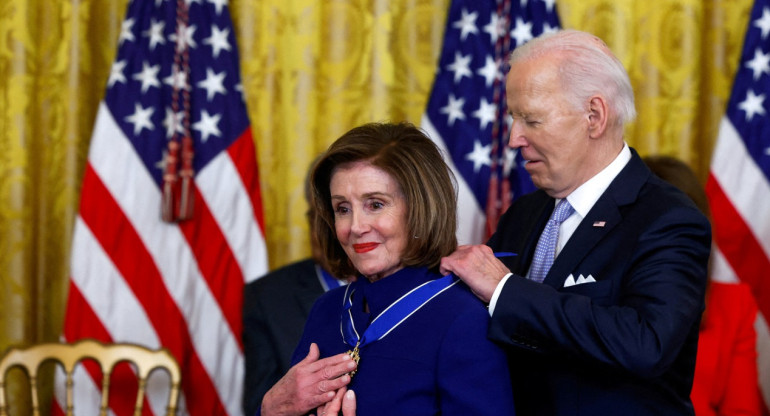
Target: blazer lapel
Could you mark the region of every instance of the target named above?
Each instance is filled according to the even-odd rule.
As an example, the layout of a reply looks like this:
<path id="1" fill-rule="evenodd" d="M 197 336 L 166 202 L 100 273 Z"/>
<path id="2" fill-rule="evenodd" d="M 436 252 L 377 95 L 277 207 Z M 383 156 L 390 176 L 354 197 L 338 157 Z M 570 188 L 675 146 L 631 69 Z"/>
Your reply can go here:
<path id="1" fill-rule="evenodd" d="M 642 187 L 649 177 L 650 172 L 635 150 L 631 148 L 632 158 L 620 173 L 611 183 L 579 225 L 555 261 L 543 283 L 558 288 L 562 287 L 566 278 L 587 255 L 595 248 L 598 243 L 618 225 L 623 218 L 621 207 L 633 203 L 637 198 Z"/>
<path id="2" fill-rule="evenodd" d="M 529 228 L 522 234 L 528 236 L 522 251 L 515 256 L 513 266 L 510 271 L 524 277 L 529 270 L 539 238 L 543 230 L 555 207 L 555 200 L 542 191 L 536 191 L 543 194 L 532 206 L 531 210 L 532 214 L 540 212 L 532 217 L 533 221 L 527 221 Z"/>

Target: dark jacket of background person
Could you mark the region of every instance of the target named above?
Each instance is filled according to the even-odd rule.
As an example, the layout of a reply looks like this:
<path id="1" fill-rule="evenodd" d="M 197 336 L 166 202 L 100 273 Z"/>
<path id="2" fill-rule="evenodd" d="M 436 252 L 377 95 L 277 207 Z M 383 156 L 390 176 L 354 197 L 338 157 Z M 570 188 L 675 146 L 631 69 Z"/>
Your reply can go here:
<path id="1" fill-rule="evenodd" d="M 244 322 L 243 335 L 245 366 L 245 384 L 243 400 L 244 415 L 254 415 L 259 408 L 264 395 L 288 370 L 292 354 L 300 339 L 304 325 L 314 302 L 324 292 L 316 273 L 316 262 L 310 258 L 280 268 L 251 283 L 247 284 L 244 290 L 243 318 Z"/>

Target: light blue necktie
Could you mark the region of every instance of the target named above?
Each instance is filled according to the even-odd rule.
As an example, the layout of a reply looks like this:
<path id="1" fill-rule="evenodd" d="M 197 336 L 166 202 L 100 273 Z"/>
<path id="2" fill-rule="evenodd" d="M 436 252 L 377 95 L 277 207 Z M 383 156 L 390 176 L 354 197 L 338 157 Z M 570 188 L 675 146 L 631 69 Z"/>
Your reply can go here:
<path id="1" fill-rule="evenodd" d="M 541 235 L 537 245 L 530 271 L 530 279 L 537 282 L 541 283 L 544 279 L 554 261 L 556 245 L 557 246 L 560 224 L 564 221 L 575 211 L 565 197 L 558 204 L 552 214 Z"/>

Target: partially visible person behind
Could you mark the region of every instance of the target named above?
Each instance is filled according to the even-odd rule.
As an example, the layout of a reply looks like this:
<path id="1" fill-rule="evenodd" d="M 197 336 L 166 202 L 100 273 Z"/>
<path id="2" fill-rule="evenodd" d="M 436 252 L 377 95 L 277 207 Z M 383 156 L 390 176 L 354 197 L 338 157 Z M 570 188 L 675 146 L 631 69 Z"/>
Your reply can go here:
<path id="1" fill-rule="evenodd" d="M 440 259 L 456 249 L 456 198 L 451 173 L 435 144 L 412 124 L 374 124 L 354 128 L 335 141 L 317 163 L 312 176 L 313 204 L 319 216 L 315 227 L 324 259 L 333 275 L 360 276 L 346 287 L 328 291 L 314 305 L 292 362 L 296 365 L 264 396 L 261 415 L 304 415 L 318 406 L 317 415 L 337 415 L 341 407 L 344 415 L 445 415 L 514 415 L 513 401 L 505 354 L 486 337 L 489 319 L 486 309 L 460 281 L 452 276 L 442 277 L 438 270 Z M 361 358 L 355 372 L 336 378 L 334 366 L 325 366 L 318 357 L 336 358 L 345 353 Z"/>
<path id="2" fill-rule="evenodd" d="M 315 215 L 310 199 L 309 170 L 304 191 L 309 208 L 307 214 L 311 245 L 311 257 L 290 264 L 269 273 L 245 286 L 243 304 L 243 335 L 245 370 L 243 402 L 244 415 L 254 415 L 260 407 L 263 396 L 289 369 L 291 356 L 299 341 L 308 315 L 314 302 L 326 291 L 343 285 L 345 281 L 333 277 L 322 265 L 320 250 L 317 240 L 313 232 L 313 222 Z"/>
<path id="3" fill-rule="evenodd" d="M 749 286 L 741 283 L 733 284 L 714 281 L 711 275 L 707 288 L 706 307 L 701 321 L 694 381 L 691 394 L 696 416 L 759 416 L 761 405 L 758 380 L 755 322 L 757 315 L 757 307 Z M 653 173 L 686 193 L 709 219 L 710 211 L 705 191 L 692 170 L 681 160 L 668 156 L 646 156 L 644 161 Z"/>

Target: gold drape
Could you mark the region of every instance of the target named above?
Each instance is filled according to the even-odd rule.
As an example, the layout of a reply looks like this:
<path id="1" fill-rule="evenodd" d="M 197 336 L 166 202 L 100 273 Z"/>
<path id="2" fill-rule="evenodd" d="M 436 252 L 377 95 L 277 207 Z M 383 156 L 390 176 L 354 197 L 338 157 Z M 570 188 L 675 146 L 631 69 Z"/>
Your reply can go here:
<path id="1" fill-rule="evenodd" d="M 366 121 L 407 119 L 418 124 L 429 92 L 439 52 L 449 0 L 230 0 L 240 50 L 242 75 L 259 161 L 270 265 L 275 268 L 309 253 L 302 185 L 306 170 L 313 157 L 346 129 Z M 79 190 L 94 118 L 110 69 L 127 0 L 0 0 L 0 306 L 0 351 L 13 344 L 56 339 L 61 330 L 66 298 L 71 234 L 79 201 Z M 664 153 L 681 157 L 693 166 L 702 179 L 706 176 L 719 121 L 731 87 L 752 0 L 558 0 L 562 26 L 592 31 L 606 40 L 628 68 L 635 88 L 639 118 L 627 131 L 627 141 L 643 154 Z"/>

